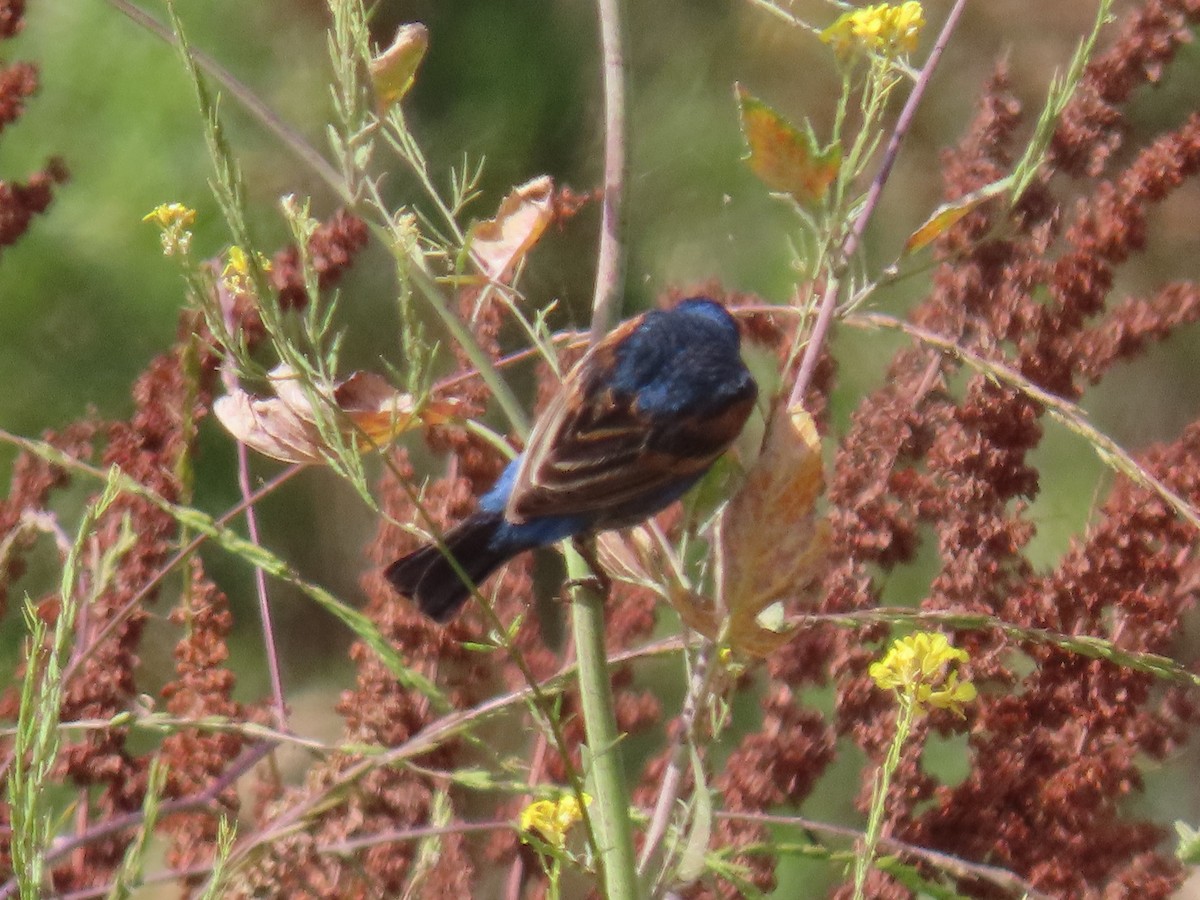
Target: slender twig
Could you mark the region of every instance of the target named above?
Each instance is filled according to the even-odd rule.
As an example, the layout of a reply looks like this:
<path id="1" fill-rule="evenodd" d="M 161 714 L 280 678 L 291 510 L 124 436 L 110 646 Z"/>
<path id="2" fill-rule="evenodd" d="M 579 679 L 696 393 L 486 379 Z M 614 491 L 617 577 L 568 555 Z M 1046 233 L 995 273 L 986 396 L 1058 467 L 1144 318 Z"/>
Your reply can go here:
<path id="1" fill-rule="evenodd" d="M 540 781 L 548 747 L 548 740 L 544 731 L 539 731 L 532 755 L 527 783 L 532 787 Z M 524 860 L 521 854 L 517 854 L 511 864 L 506 884 L 505 895 L 508 900 L 519 900 L 524 874 Z M 572 665 L 575 661 L 575 651 L 574 644 L 570 642 L 567 646 L 563 665 Z M 532 795 L 527 794 L 521 799 L 522 806 L 532 801 Z"/>
<path id="2" fill-rule="evenodd" d="M 111 717 L 73 720 L 58 723 L 57 730 L 62 733 L 104 731 L 116 728 L 136 729 L 165 733 L 186 729 L 207 733 L 235 734 L 246 738 L 247 742 L 264 741 L 302 748 L 320 756 L 336 753 L 361 752 L 361 744 L 334 744 L 284 731 L 254 722 L 216 716 L 189 717 L 158 713 L 138 714 L 132 711 L 126 711 Z M 0 729 L 0 737 L 10 738 L 17 732 L 14 727 Z"/>
<path id="3" fill-rule="evenodd" d="M 925 861 L 957 878 L 975 878 L 1005 889 L 1020 892 L 1032 900 L 1049 900 L 1049 896 L 1039 890 L 1015 873 L 999 867 L 974 862 L 924 847 L 903 842 L 890 837 L 882 837 L 879 842 L 879 847 L 889 852 L 902 854 Z M 863 839 L 864 831 L 796 816 L 722 811 L 716 811 L 715 818 L 791 827 L 811 832 L 824 833 L 855 840 Z"/>
<path id="4" fill-rule="evenodd" d="M 822 29 L 806 22 L 770 0 L 749 0 L 750 3 L 769 12 L 784 21 L 793 26 L 818 36 L 822 33 Z"/>
<path id="5" fill-rule="evenodd" d="M 624 253 L 621 232 L 623 224 L 623 198 L 626 170 L 625 81 L 626 77 L 623 47 L 621 0 L 597 0 L 599 19 L 603 73 L 603 86 L 605 105 L 604 174 L 602 216 L 591 324 L 591 343 L 596 343 L 611 326 L 619 309 L 624 263 Z"/>
<path id="6" fill-rule="evenodd" d="M 264 648 L 271 686 L 276 724 L 282 729 L 287 730 L 287 711 L 283 692 L 277 648 L 274 632 L 265 572 L 261 566 L 253 566 L 254 581 L 263 636 Z M 248 451 L 243 440 L 236 440 L 237 478 L 243 501 L 247 501 L 252 493 L 250 481 Z M 233 356 L 228 356 L 221 367 L 221 377 L 227 394 L 234 395 L 239 387 Z M 255 547 L 261 546 L 255 506 L 247 502 L 245 512 L 248 538 Z M 237 327 L 232 304 L 221 303 L 222 311 L 228 333 L 234 333 Z"/>
<path id="7" fill-rule="evenodd" d="M 258 601 L 265 653 L 271 686 L 276 724 L 282 729 L 287 730 L 287 707 L 284 699 L 279 660 L 273 625 L 265 573 L 262 568 L 257 566 L 253 567 L 256 596 Z M 249 541 L 256 546 L 260 545 L 257 517 L 254 504 L 249 502 L 252 492 L 249 475 L 248 452 L 245 443 L 239 440 L 237 444 L 237 474 L 239 487 L 243 500 L 246 504 L 245 517 Z"/>
<path id="8" fill-rule="evenodd" d="M 196 550 L 211 535 L 201 532 L 171 557 L 126 603 L 122 608 L 107 621 L 103 629 L 90 641 L 87 649 L 71 661 L 64 674 L 64 679 L 69 679 L 80 665 L 87 660 L 127 617 L 176 567 Z M 276 490 L 280 486 L 304 469 L 305 465 L 294 465 L 280 473 L 252 494 L 227 511 L 214 521 L 217 525 L 224 526 L 250 506 Z"/>
<path id="9" fill-rule="evenodd" d="M 666 832 L 683 777 L 685 752 L 688 745 L 694 743 L 696 720 L 717 668 L 712 663 L 713 642 L 705 640 L 696 657 L 686 697 L 681 711 L 679 732 L 674 738 L 671 757 L 662 779 L 662 783 L 638 863 L 640 875 L 645 876 L 649 869 L 649 864 Z"/>
<path id="10" fill-rule="evenodd" d="M 844 240 L 836 264 L 839 270 L 844 269 L 857 250 L 899 153 L 900 146 L 912 123 L 936 67 L 966 5 L 966 0 L 956 0 L 908 98 L 896 122 L 878 169 L 869 187 L 861 209 Z M 837 300 L 841 285 L 840 270 L 830 274 L 821 298 L 817 316 L 789 400 L 789 407 L 801 404 L 810 384 L 827 337 L 837 305 Z"/>
<path id="11" fill-rule="evenodd" d="M 395 843 L 421 839 L 429 837 L 490 831 L 513 827 L 513 821 L 508 819 L 473 822 L 460 822 L 450 825 L 387 830 L 318 847 L 318 852 L 325 854 L 349 855 L 361 849 L 387 843 Z"/>

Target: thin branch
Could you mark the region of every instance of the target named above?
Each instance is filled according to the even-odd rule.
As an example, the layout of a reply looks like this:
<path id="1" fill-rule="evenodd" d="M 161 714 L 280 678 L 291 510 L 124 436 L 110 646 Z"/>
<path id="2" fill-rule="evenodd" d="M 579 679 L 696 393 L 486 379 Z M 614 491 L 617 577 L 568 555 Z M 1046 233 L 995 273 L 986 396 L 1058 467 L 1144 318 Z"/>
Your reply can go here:
<path id="1" fill-rule="evenodd" d="M 287 707 L 284 699 L 279 660 L 274 632 L 265 572 L 260 566 L 253 567 L 255 588 L 263 634 L 264 650 L 270 679 L 276 724 L 283 730 L 287 730 Z M 245 515 L 249 540 L 256 546 L 260 546 L 256 510 L 250 500 L 252 493 L 249 476 L 248 452 L 245 443 L 237 440 L 237 473 L 239 488 L 246 506 Z"/>
<path id="2" fill-rule="evenodd" d="M 649 869 L 649 864 L 666 832 L 683 777 L 685 750 L 695 739 L 695 725 L 702 701 L 707 695 L 717 667 L 712 664 L 713 643 L 706 639 L 697 655 L 680 717 L 680 729 L 673 742 L 671 757 L 662 779 L 662 783 L 651 818 L 638 864 L 640 875 L 645 876 Z"/>
<path id="3" fill-rule="evenodd" d="M 822 35 L 822 29 L 808 23 L 770 0 L 748 0 L 751 4 L 767 11 L 790 25 L 816 36 Z"/>
<path id="4" fill-rule="evenodd" d="M 1038 889 L 1015 873 L 1002 868 L 969 861 L 955 856 L 904 842 L 884 836 L 879 842 L 880 847 L 894 853 L 904 854 L 924 861 L 957 878 L 982 880 L 1001 888 L 1022 893 L 1031 900 L 1050 900 L 1049 896 Z M 865 833 L 859 830 L 794 816 L 718 811 L 715 816 L 722 819 L 792 827 L 803 830 L 834 835 L 854 840 L 862 840 Z"/>
<path id="5" fill-rule="evenodd" d="M 861 209 L 843 243 L 839 255 L 838 267 L 843 270 L 857 251 L 899 152 L 900 146 L 912 123 L 934 71 L 966 5 L 966 0 L 956 0 L 908 98 L 890 137 L 878 170 L 869 187 Z M 823 293 L 815 322 L 788 403 L 789 407 L 800 405 L 811 382 L 820 355 L 824 347 L 837 305 L 837 300 L 841 284 L 841 272 L 834 272 L 830 276 Z"/>
<path id="6" fill-rule="evenodd" d="M 548 747 L 548 740 L 544 731 L 538 731 L 528 775 L 527 783 L 532 787 L 540 781 Z M 524 877 L 524 860 L 521 854 L 515 854 L 506 883 L 505 896 L 508 900 L 520 900 L 521 888 Z M 575 661 L 575 649 L 573 643 L 567 643 L 563 665 L 572 665 Z M 522 807 L 533 800 L 532 794 L 527 794 L 521 799 Z"/>
<path id="7" fill-rule="evenodd" d="M 624 262 L 624 254 L 621 231 L 623 227 L 623 196 L 626 173 L 626 151 L 625 68 L 622 31 L 621 0 L 597 0 L 601 40 L 605 110 L 605 153 L 602 215 L 591 327 L 591 343 L 596 343 L 611 327 L 619 310 Z"/>
<path id="8" fill-rule="evenodd" d="M 514 827 L 513 821 L 507 819 L 475 822 L 460 822 L 452 825 L 415 827 L 416 828 L 387 830 L 318 847 L 316 851 L 325 854 L 349 855 L 360 849 L 387 843 L 395 843 L 422 839 L 427 837 L 484 832 Z"/>
<path id="9" fill-rule="evenodd" d="M 335 744 L 279 730 L 266 725 L 229 718 L 213 716 L 188 717 L 159 713 L 138 714 L 131 711 L 126 711 L 108 718 L 76 719 L 58 723 L 56 729 L 63 734 L 105 731 L 115 728 L 137 729 L 168 734 L 183 729 L 192 729 L 204 733 L 236 734 L 246 738 L 248 742 L 263 741 L 305 749 L 317 755 L 362 752 L 361 743 Z M 0 737 L 11 738 L 17 733 L 15 727 L 0 728 Z M 4 827 L 0 827 L 0 835 L 5 833 Z"/>
<path id="10" fill-rule="evenodd" d="M 253 566 L 254 581 L 263 635 L 264 648 L 271 686 L 276 724 L 282 729 L 287 730 L 287 710 L 283 692 L 277 648 L 274 632 L 265 573 L 261 566 Z M 255 506 L 248 502 L 252 494 L 250 481 L 248 451 L 245 443 L 240 439 L 236 441 L 237 477 L 240 492 L 245 503 L 245 517 L 249 541 L 257 547 L 261 546 Z M 234 395 L 239 386 L 233 356 L 228 356 L 221 365 L 221 377 L 227 394 Z M 232 303 L 222 302 L 221 306 L 226 328 L 229 333 L 235 333 L 237 326 L 235 321 Z"/>

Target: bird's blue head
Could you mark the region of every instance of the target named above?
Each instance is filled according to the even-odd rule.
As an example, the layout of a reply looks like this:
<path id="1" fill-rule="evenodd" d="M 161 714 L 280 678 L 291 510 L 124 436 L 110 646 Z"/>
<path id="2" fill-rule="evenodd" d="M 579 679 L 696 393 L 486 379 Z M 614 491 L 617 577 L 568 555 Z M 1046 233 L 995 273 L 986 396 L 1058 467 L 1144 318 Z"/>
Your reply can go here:
<path id="1" fill-rule="evenodd" d="M 710 298 L 699 296 L 682 300 L 671 312 L 703 318 L 719 324 L 732 340 L 736 343 L 741 336 L 736 322 L 725 307 Z"/>

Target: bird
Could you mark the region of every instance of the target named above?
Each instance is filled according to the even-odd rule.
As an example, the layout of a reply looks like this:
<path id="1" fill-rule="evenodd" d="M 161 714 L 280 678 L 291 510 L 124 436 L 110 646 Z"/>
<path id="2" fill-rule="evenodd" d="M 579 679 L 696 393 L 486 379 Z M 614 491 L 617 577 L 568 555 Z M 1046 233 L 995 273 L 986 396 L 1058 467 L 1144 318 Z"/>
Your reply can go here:
<path id="1" fill-rule="evenodd" d="M 758 387 L 740 355 L 740 328 L 725 307 L 706 296 L 687 297 L 670 310 L 652 310 L 622 323 L 591 348 L 564 378 L 561 388 L 536 421 L 524 451 L 514 458 L 478 503 L 476 512 L 432 542 L 390 564 L 383 573 L 392 586 L 435 622 L 445 623 L 455 616 L 476 587 L 504 563 L 523 552 L 569 538 L 636 525 L 682 497 L 738 437 L 757 400 Z M 446 554 L 453 556 L 467 583 Z"/>

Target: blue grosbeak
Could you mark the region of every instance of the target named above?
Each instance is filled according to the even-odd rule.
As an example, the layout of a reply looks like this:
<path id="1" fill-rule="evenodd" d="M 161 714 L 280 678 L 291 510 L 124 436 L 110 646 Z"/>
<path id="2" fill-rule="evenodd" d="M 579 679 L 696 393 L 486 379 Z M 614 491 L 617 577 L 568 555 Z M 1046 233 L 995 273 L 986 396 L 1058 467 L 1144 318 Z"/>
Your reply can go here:
<path id="1" fill-rule="evenodd" d="M 559 393 L 537 420 L 525 451 L 512 461 L 479 503 L 477 512 L 443 535 L 445 550 L 432 543 L 392 563 L 384 574 L 398 592 L 415 600 L 421 611 L 440 623 L 452 618 L 472 592 L 445 555 L 448 550 L 476 586 L 516 554 L 581 534 L 632 526 L 666 507 L 692 487 L 739 434 L 757 398 L 757 386 L 741 358 L 739 329 L 727 310 L 709 298 L 688 298 L 669 311 L 652 311 L 621 324 L 588 352 L 566 377 Z"/>

